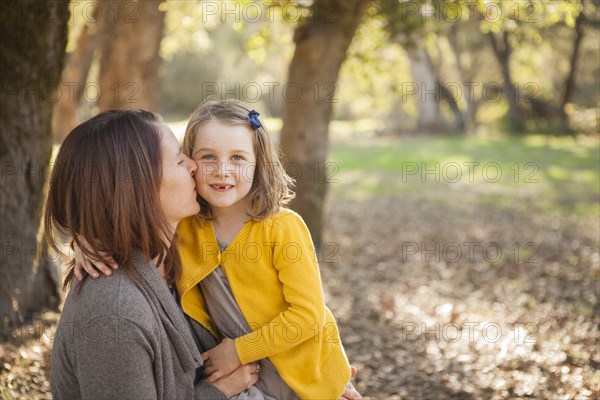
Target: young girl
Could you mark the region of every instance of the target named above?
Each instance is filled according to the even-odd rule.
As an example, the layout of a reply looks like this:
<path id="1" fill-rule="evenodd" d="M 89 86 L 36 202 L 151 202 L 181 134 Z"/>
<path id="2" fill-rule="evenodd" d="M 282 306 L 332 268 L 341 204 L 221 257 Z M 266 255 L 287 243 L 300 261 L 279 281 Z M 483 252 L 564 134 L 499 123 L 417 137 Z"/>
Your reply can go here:
<path id="1" fill-rule="evenodd" d="M 196 187 L 201 208 L 199 216 L 186 219 L 178 225 L 178 248 L 185 268 L 177 286 L 184 311 L 218 337 L 225 337 L 221 344 L 203 354 L 205 373 L 211 381 L 229 373 L 240 365 L 259 361 L 260 380 L 256 385 L 268 399 L 338 399 L 350 380 L 351 370 L 340 340 L 337 326 L 331 313 L 324 303 L 319 270 L 313 245 L 308 229 L 299 215 L 283 207 L 293 197 L 289 187 L 291 181 L 276 157 L 265 128 L 258 119 L 258 113 L 235 101 L 204 102 L 192 115 L 183 142 L 184 153 L 197 162 Z"/>

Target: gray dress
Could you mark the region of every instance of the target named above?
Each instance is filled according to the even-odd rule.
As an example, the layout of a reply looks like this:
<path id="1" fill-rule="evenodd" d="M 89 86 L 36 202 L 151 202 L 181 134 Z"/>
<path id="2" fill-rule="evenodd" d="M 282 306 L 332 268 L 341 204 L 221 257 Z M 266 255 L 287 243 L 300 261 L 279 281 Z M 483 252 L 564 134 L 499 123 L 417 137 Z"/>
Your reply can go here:
<path id="1" fill-rule="evenodd" d="M 210 274 L 199 283 L 206 302 L 207 309 L 215 325 L 223 336 L 233 339 L 252 332 L 233 295 L 228 279 L 220 265 Z M 267 358 L 257 361 L 261 368 L 258 382 L 250 389 L 235 397 L 238 400 L 298 400 L 299 398 L 293 390 L 283 381 L 276 368 L 269 359 Z M 227 245 L 219 241 L 220 250 L 224 251 Z"/>

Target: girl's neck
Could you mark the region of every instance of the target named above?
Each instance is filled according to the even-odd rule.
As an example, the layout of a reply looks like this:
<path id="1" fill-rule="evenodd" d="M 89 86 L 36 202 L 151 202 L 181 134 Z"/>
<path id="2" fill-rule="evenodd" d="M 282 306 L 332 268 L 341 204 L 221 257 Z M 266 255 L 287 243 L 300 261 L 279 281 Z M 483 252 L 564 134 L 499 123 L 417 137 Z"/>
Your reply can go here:
<path id="1" fill-rule="evenodd" d="M 237 235 L 249 218 L 245 212 L 240 212 L 240 210 L 227 210 L 221 209 L 219 210 L 213 210 L 214 220 L 212 221 L 214 229 L 218 232 L 220 238 L 225 241 L 229 242 Z"/>

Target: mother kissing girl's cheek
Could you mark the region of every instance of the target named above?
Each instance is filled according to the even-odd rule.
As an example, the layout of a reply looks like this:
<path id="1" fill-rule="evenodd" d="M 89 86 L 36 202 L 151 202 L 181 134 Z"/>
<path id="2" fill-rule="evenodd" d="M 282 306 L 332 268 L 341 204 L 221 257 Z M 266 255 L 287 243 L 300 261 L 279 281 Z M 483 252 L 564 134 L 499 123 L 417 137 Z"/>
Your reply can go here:
<path id="1" fill-rule="evenodd" d="M 173 243 L 175 228 L 179 221 L 198 212 L 194 179 L 197 165 L 183 153 L 173 133 L 159 117 L 146 111 L 114 110 L 97 115 L 77 126 L 63 142 L 55 162 L 44 215 L 49 244 L 59 252 L 59 233 L 70 237 L 88 259 L 115 261 L 118 267 L 109 278 L 74 280 L 73 264 L 68 270 L 64 288 L 68 289 L 52 352 L 52 392 L 55 399 L 226 399 L 252 386 L 257 381 L 257 364 L 245 365 L 212 383 L 202 378 L 202 358 L 199 351 L 215 346 L 214 339 L 195 325 L 195 338 L 169 287 L 181 273 L 181 260 Z M 84 246 L 80 238 L 88 239 Z"/>

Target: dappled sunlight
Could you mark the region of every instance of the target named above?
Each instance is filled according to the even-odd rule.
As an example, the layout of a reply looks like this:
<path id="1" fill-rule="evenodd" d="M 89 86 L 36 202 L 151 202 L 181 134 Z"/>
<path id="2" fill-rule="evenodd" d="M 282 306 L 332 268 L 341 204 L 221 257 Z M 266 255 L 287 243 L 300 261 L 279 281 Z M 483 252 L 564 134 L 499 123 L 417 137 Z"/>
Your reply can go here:
<path id="1" fill-rule="evenodd" d="M 328 302 L 340 321 L 342 336 L 353 338 L 359 332 L 360 339 L 345 341 L 350 359 L 360 368 L 359 385 L 368 393 L 398 390 L 406 396 L 423 390 L 423 380 L 444 383 L 444 391 L 434 386 L 424 392 L 426 398 L 453 398 L 454 390 L 471 394 L 476 398 L 505 398 L 509 396 L 530 396 L 546 398 L 563 389 L 565 394 L 589 396 L 599 376 L 587 361 L 596 359 L 593 352 L 595 327 L 592 306 L 597 303 L 590 278 L 598 272 L 598 255 L 594 246 L 598 226 L 581 226 L 579 247 L 573 250 L 563 237 L 578 221 L 564 222 L 554 230 L 544 233 L 546 227 L 523 221 L 520 229 L 510 216 L 503 217 L 480 207 L 465 208 L 456 215 L 446 215 L 422 205 L 428 199 L 426 194 L 418 199 L 365 201 L 338 199 L 327 215 L 329 225 L 327 241 L 339 244 L 338 263 L 323 263 L 324 282 L 332 295 Z M 493 242 L 502 246 L 504 257 L 482 253 L 482 247 Z M 463 247 L 463 254 L 457 260 L 455 249 L 443 250 L 450 243 Z M 472 260 L 464 243 L 476 243 Z M 382 365 L 396 365 L 387 374 L 382 372 Z M 527 248 L 527 240 L 534 241 L 538 247 Z M 518 251 L 514 251 L 514 241 L 521 241 Z M 363 215 L 359 222 L 350 215 Z"/>

